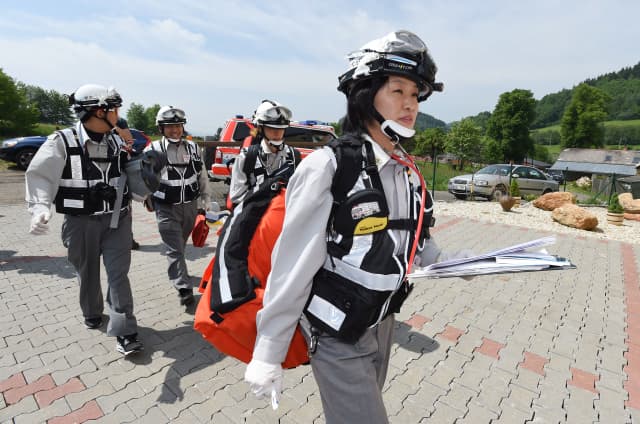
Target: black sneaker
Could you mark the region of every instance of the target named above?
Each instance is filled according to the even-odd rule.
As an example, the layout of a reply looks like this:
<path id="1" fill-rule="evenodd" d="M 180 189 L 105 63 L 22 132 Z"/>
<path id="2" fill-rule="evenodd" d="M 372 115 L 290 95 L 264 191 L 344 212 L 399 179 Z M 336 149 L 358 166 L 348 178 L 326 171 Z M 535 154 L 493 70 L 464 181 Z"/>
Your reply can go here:
<path id="1" fill-rule="evenodd" d="M 130 354 L 140 352 L 144 350 L 143 344 L 137 339 L 137 334 L 132 334 L 125 336 L 117 336 L 117 341 L 116 350 L 126 356 Z"/>
<path id="2" fill-rule="evenodd" d="M 138 250 L 140 248 L 140 244 L 136 241 L 133 238 L 132 241 L 132 250 Z"/>
<path id="3" fill-rule="evenodd" d="M 182 288 L 178 290 L 179 292 L 180 304 L 186 306 L 193 304 L 195 299 L 194 298 L 193 294 L 192 289 L 190 289 Z"/>
<path id="4" fill-rule="evenodd" d="M 91 329 L 97 329 L 101 327 L 102 325 L 102 317 L 97 317 L 95 318 L 85 318 L 84 323 L 86 328 Z"/>

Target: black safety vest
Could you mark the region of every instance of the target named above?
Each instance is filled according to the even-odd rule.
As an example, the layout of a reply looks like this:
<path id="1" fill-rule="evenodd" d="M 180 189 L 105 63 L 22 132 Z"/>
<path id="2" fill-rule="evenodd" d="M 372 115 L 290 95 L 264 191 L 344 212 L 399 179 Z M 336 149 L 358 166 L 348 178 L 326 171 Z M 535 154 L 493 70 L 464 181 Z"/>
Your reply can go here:
<path id="1" fill-rule="evenodd" d="M 116 191 L 127 153 L 122 150 L 112 134 L 108 135 L 106 141 L 108 149 L 107 158 L 90 158 L 87 152 L 86 145 L 81 145 L 76 128 L 69 128 L 55 132 L 61 137 L 65 144 L 66 156 L 66 162 L 55 198 L 56 212 L 71 215 L 95 215 L 113 212 L 116 196 Z M 96 163 L 109 163 L 105 173 Z M 129 207 L 128 202 L 124 201 L 121 210 L 124 211 Z M 124 197 L 128 200 L 128 188 L 125 186 Z"/>
<path id="2" fill-rule="evenodd" d="M 183 142 L 189 155 L 189 161 L 184 163 L 169 163 L 161 172 L 159 188 L 153 194 L 154 201 L 157 201 L 161 203 L 172 204 L 188 203 L 198 198 L 200 191 L 198 178 L 203 166 L 201 157 L 199 156 L 197 146 L 191 141 L 182 139 Z M 166 147 L 163 139 L 152 142 L 151 148 L 166 153 Z"/>
<path id="3" fill-rule="evenodd" d="M 305 314 L 313 326 L 346 342 L 354 343 L 367 328 L 376 324 L 390 314 L 398 311 L 413 287 L 406 280 L 407 262 L 416 234 L 419 238 L 418 252 L 422 250 L 425 240 L 429 237 L 428 228 L 432 220 L 432 200 L 429 194 L 424 210 L 420 204 L 422 187 L 414 182 L 410 176 L 412 169 L 405 167 L 405 182 L 409 196 L 409 217 L 402 219 L 389 220 L 389 210 L 370 142 L 352 135 L 347 135 L 329 144 L 336 157 L 337 167 L 331 189 L 334 200 L 327 231 L 327 258 L 323 266 L 314 277 L 311 294 L 305 307 Z M 400 241 L 393 236 L 392 230 L 408 231 L 408 236 L 403 246 L 396 246 Z M 424 213 L 422 229 L 418 235 L 418 215 Z"/>
<path id="4" fill-rule="evenodd" d="M 245 159 L 242 171 L 247 177 L 248 192 L 256 190 L 262 185 L 264 181 L 284 168 L 288 168 L 293 174 L 301 159 L 300 152 L 291 146 L 285 145 L 286 152 L 285 163 L 276 170 L 269 174 L 266 168 L 266 155 L 263 150 L 261 143 L 251 145 L 245 149 Z"/>

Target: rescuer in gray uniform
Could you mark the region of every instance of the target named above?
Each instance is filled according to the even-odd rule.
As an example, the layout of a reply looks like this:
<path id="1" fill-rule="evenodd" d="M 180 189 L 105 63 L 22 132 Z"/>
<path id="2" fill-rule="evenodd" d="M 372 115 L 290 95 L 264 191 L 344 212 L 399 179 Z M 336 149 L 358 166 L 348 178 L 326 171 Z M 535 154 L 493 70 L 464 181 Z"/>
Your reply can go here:
<path id="1" fill-rule="evenodd" d="M 131 258 L 131 212 L 128 189 L 124 188 L 124 199 L 119 210 L 114 210 L 116 203 L 116 192 L 128 155 L 123 149 L 123 141 L 113 130 L 118 118 L 118 110 L 123 101 L 115 89 L 87 83 L 80 87 L 68 98 L 80 121 L 73 127 L 54 132 L 35 154 L 26 173 L 26 199 L 31 217 L 30 234 L 43 234 L 47 232 L 51 206 L 55 203 L 56 211 L 63 214 L 62 235 L 63 244 L 68 250 L 68 259 L 76 271 L 80 289 L 79 298 L 85 326 L 90 329 L 101 328 L 104 303 L 100 282 L 100 255 L 103 260 L 107 276 L 107 289 L 106 300 L 109 307 L 109 319 L 107 334 L 117 338 L 116 350 L 125 355 L 141 351 L 144 345 L 137 339 L 137 323 L 133 311 L 133 300 L 128 275 Z M 117 228 L 109 228 L 113 213 L 118 214 Z"/>
<path id="2" fill-rule="evenodd" d="M 442 258 L 441 251 L 429 235 L 428 228 L 431 224 L 432 203 L 421 174 L 400 143 L 413 136 L 419 102 L 424 101 L 434 92 L 442 90 L 442 84 L 435 81 L 436 67 L 423 41 L 410 31 L 398 31 L 370 42 L 352 55 L 349 70 L 339 77 L 339 90 L 347 96 L 347 114 L 343 125 L 344 135 L 324 148 L 315 151 L 303 160 L 289 181 L 286 196 L 286 212 L 282 231 L 271 256 L 272 267 L 264 298 L 264 306 L 257 315 L 257 337 L 252 359 L 245 372 L 245 378 L 255 395 L 277 397 L 282 385 L 283 374 L 281 366 L 298 322 L 307 333 L 313 372 L 320 391 L 326 423 L 388 423 L 381 391 L 385 381 L 393 338 L 394 317 L 413 288 L 406 277 L 413 265 L 425 266 Z"/>
<path id="3" fill-rule="evenodd" d="M 168 277 L 177 291 L 181 305 L 189 305 L 194 302 L 193 284 L 189 275 L 185 258 L 186 243 L 193 228 L 197 213 L 203 213 L 209 209 L 209 195 L 207 191 L 208 177 L 204 167 L 201 150 L 194 142 L 184 138 L 184 125 L 187 121 L 183 110 L 172 106 L 164 106 L 157 112 L 156 123 L 163 138 L 155 141 L 146 149 L 165 153 L 167 157 L 167 165 L 160 172 L 160 185 L 151 197 L 155 211 L 160 235 L 165 246 L 168 263 Z"/>

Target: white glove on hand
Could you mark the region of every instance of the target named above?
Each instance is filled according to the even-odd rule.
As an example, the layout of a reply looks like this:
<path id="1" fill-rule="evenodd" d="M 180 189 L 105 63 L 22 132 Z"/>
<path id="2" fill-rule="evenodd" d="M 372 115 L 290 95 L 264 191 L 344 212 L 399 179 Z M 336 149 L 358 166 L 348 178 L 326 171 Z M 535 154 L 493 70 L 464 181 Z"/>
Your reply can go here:
<path id="1" fill-rule="evenodd" d="M 50 209 L 45 206 L 41 204 L 35 204 L 30 211 L 32 216 L 30 226 L 29 233 L 36 235 L 43 235 L 47 233 L 49 229 L 48 222 L 50 220 L 51 214 Z"/>
<path id="2" fill-rule="evenodd" d="M 273 364 L 261 361 L 253 358 L 245 370 L 244 380 L 250 384 L 250 389 L 259 399 L 266 395 L 270 395 L 273 409 L 277 409 L 279 396 L 282 388 L 283 378 L 283 371 L 280 364 Z"/>

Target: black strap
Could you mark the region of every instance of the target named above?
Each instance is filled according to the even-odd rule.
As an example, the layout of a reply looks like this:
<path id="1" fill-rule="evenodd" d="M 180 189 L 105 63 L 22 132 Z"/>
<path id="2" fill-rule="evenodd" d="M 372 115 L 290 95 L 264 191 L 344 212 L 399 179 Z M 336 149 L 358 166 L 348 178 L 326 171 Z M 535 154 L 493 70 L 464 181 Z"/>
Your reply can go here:
<path id="1" fill-rule="evenodd" d="M 253 144 L 247 148 L 244 165 L 242 170 L 244 174 L 248 177 L 249 175 L 253 173 L 256 161 L 259 153 L 259 149 L 261 148 L 260 144 Z M 249 184 L 250 179 L 247 177 L 247 184 Z"/>

